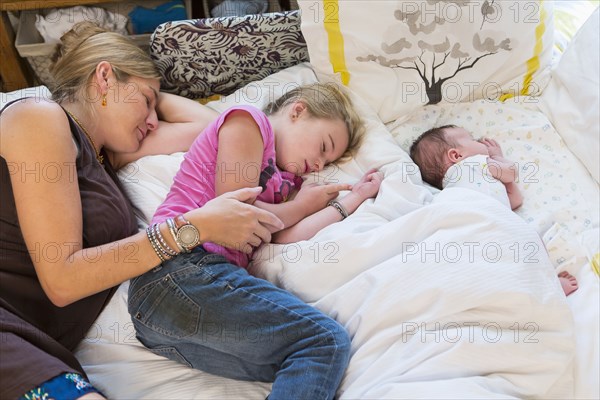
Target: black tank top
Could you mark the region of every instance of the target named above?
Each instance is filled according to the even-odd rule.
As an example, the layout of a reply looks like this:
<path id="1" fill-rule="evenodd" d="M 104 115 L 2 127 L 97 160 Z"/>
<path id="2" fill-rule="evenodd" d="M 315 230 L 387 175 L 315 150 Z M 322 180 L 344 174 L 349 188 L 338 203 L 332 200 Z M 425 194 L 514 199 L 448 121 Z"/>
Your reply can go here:
<path id="1" fill-rule="evenodd" d="M 68 251 L 64 244 L 51 243 L 44 248 L 34 248 L 32 256 L 28 253 L 19 225 L 11 183 L 11 179 L 56 179 L 56 169 L 51 166 L 27 166 L 13 165 L 9 167 L 4 159 L 0 158 L 0 306 L 30 323 L 53 338 L 71 352 L 84 337 L 114 292 L 114 288 L 93 295 L 62 308 L 54 306 L 42 289 L 33 265 L 32 257 L 55 257 L 58 251 Z M 138 232 L 137 225 L 131 204 L 126 196 L 114 170 L 105 156 L 103 166 L 98 162 L 93 147 L 78 125 L 67 114 L 73 139 L 79 149 L 72 178 L 78 180 L 82 209 L 83 231 L 83 247 L 88 248 L 122 239 Z M 43 368 L 42 364 L 31 368 Z M 95 254 L 90 253 L 89 256 L 92 260 Z"/>

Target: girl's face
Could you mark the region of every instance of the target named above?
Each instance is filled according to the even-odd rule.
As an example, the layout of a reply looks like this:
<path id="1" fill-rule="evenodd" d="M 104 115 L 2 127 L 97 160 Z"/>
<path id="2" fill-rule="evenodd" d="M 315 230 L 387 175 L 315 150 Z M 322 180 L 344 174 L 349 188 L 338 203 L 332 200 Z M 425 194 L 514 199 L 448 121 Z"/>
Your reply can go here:
<path id="1" fill-rule="evenodd" d="M 345 123 L 340 119 L 331 119 L 317 118 L 310 115 L 303 103 L 297 102 L 283 109 L 277 122 L 272 125 L 275 131 L 276 161 L 279 168 L 299 176 L 311 172 L 321 171 L 324 167 L 340 158 L 346 150 L 349 144 L 349 134 Z"/>
<path id="2" fill-rule="evenodd" d="M 121 153 L 133 152 L 139 149 L 141 142 L 149 133 L 158 127 L 158 120 L 156 109 L 159 87 L 159 80 L 131 77 L 128 81 L 124 83 L 113 81 L 106 96 L 107 102 L 106 107 L 99 107 L 98 114 L 100 120 L 101 128 L 104 132 L 104 145 L 110 150 Z"/>

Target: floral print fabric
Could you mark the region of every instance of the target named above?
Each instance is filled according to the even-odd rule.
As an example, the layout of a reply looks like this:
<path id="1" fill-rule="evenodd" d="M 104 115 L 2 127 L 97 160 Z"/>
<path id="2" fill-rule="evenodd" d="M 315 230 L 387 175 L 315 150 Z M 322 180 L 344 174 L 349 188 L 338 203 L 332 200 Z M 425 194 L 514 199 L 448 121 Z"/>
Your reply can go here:
<path id="1" fill-rule="evenodd" d="M 275 72 L 308 60 L 308 52 L 305 41 L 300 30 L 300 15 L 298 10 L 285 12 L 265 14 L 168 22 L 157 27 L 152 37 L 150 52 L 158 67 L 163 78 L 162 90 L 193 98 L 204 98 L 215 94 L 226 95 L 250 82 L 262 79 Z"/>

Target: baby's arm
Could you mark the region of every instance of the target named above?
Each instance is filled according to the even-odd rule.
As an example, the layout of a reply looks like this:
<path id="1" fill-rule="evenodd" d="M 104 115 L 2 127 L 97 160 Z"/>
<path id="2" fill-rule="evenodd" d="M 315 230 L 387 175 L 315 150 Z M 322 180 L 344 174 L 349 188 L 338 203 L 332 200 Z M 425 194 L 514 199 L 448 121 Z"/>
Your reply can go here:
<path id="1" fill-rule="evenodd" d="M 515 163 L 504 158 L 500 145 L 493 139 L 484 138 L 480 141 L 487 146 L 489 152 L 488 163 L 488 170 L 493 177 L 499 180 L 505 185 L 510 204 L 513 210 L 522 205 L 523 199 L 522 195 L 516 183 L 518 176 L 518 169 Z"/>
<path id="2" fill-rule="evenodd" d="M 514 210 L 521 206 L 523 202 L 523 197 L 518 187 L 514 181 L 509 183 L 504 183 L 512 210 Z"/>
<path id="3" fill-rule="evenodd" d="M 315 235 L 318 231 L 331 224 L 343 220 L 341 213 L 335 207 L 325 207 L 320 211 L 308 216 L 289 228 L 281 230 L 273 235 L 272 242 L 277 243 L 290 243 L 309 239 Z M 357 184 L 353 185 L 350 193 L 338 201 L 342 207 L 351 215 L 365 200 L 376 196 L 383 178 L 383 174 L 373 169 L 368 171 Z"/>

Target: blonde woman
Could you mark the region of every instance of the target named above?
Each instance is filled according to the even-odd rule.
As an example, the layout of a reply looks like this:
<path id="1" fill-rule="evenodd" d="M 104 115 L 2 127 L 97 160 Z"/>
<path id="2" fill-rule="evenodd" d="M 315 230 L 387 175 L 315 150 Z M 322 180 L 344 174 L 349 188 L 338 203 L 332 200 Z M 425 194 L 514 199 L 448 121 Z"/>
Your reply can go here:
<path id="1" fill-rule="evenodd" d="M 156 237 L 138 231 L 132 208 L 114 172 L 128 162 L 146 155 L 186 150 L 195 138 L 217 114 L 192 101 L 159 92 L 159 76 L 150 58 L 123 36 L 105 31 L 89 23 L 81 23 L 65 34 L 53 68 L 55 84 L 52 101 L 30 98 L 11 103 L 3 109 L 0 118 L 0 198 L 0 327 L 2 338 L 0 372 L 0 398 L 103 398 L 87 379 L 84 372 L 72 353 L 120 283 L 157 267 L 161 260 L 156 250 Z M 256 246 L 271 239 L 271 230 L 283 227 L 282 222 L 271 213 L 248 204 L 261 192 L 259 188 L 247 188 L 217 197 L 203 206 L 185 213 L 185 218 L 191 226 L 201 230 L 201 239 L 232 246 L 241 244 Z M 166 222 L 157 228 L 174 245 Z"/>

